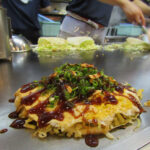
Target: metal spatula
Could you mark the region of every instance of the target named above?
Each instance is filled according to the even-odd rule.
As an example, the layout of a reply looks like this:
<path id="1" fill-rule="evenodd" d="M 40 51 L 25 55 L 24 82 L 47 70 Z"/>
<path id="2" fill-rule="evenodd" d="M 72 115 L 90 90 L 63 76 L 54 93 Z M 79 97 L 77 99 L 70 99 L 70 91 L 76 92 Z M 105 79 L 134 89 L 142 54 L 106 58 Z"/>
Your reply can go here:
<path id="1" fill-rule="evenodd" d="M 142 29 L 146 36 L 143 37 L 143 40 L 148 43 L 150 43 L 150 41 L 148 37 L 149 37 L 149 33 L 147 28 L 144 26 L 142 26 Z"/>

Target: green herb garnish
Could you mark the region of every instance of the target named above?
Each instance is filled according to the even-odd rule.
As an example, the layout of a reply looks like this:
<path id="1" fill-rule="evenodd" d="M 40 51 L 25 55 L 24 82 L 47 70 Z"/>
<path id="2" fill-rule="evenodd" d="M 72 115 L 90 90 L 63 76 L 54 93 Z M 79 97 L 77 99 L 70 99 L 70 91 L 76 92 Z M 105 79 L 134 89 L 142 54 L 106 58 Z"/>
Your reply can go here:
<path id="1" fill-rule="evenodd" d="M 86 64 L 65 64 L 55 69 L 55 71 L 56 75 L 51 78 L 42 78 L 41 83 L 51 90 L 54 90 L 55 96 L 52 97 L 52 99 L 50 99 L 50 107 L 54 107 L 55 104 L 57 100 L 65 100 L 69 102 L 72 102 L 72 99 L 79 98 L 79 99 L 83 98 L 83 100 L 87 98 L 88 98 L 89 94 L 91 94 L 96 90 L 102 90 L 102 94 L 105 91 L 113 92 L 115 89 L 115 87 L 118 83 L 112 78 L 105 75 L 103 70 L 99 72 L 94 66 Z M 66 89 L 66 85 L 70 87 L 68 88 L 71 88 L 71 90 Z"/>

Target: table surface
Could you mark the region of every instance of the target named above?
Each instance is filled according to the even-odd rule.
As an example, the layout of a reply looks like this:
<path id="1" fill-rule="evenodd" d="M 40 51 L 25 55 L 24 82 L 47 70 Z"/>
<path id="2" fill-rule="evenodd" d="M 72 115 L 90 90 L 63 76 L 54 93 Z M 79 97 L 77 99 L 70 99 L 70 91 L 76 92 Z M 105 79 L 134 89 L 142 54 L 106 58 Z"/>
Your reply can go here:
<path id="1" fill-rule="evenodd" d="M 7 117 L 9 113 L 15 110 L 14 104 L 8 102 L 9 99 L 13 97 L 14 92 L 22 85 L 35 80 L 40 80 L 42 76 L 47 76 L 52 73 L 55 68 L 67 62 L 70 63 L 84 63 L 82 62 L 93 64 L 99 69 L 104 69 L 105 74 L 112 76 L 117 80 L 121 82 L 127 82 L 137 89 L 144 88 L 142 104 L 146 101 L 150 99 L 150 53 L 146 53 L 139 56 L 133 58 L 131 55 L 118 50 L 113 52 L 103 51 L 98 51 L 80 52 L 76 54 L 68 55 L 59 54 L 56 56 L 38 56 L 35 52 L 12 53 L 12 62 L 0 60 L 0 129 L 8 128 L 8 132 L 0 135 L 0 150 L 41 150 L 54 149 L 58 150 L 62 149 L 67 150 L 74 150 L 78 149 L 82 150 L 87 149 L 85 150 L 92 149 L 86 145 L 83 138 L 77 140 L 72 138 L 70 139 L 62 137 L 50 136 L 46 139 L 40 140 L 32 136 L 32 131 L 26 129 L 18 130 L 9 127 L 12 120 Z M 150 108 L 144 108 L 147 112 L 142 114 L 141 117 L 142 123 L 140 128 L 134 130 L 135 126 L 136 125 L 132 125 L 123 130 L 119 129 L 111 133 L 116 137 L 113 141 L 104 137 L 100 138 L 99 146 L 93 149 L 114 150 L 135 150 L 150 142 Z"/>

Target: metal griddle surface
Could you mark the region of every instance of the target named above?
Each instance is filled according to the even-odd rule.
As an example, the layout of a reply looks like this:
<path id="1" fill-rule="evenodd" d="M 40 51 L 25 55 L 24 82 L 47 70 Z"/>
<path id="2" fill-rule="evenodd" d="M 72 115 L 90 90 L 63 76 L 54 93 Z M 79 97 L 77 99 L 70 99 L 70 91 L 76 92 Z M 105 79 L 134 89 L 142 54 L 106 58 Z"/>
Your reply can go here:
<path id="1" fill-rule="evenodd" d="M 97 150 L 101 149 L 106 150 L 135 150 L 149 142 L 150 142 L 150 108 L 145 108 L 148 112 L 141 115 L 142 124 L 141 127 L 135 130 L 135 125 L 132 125 L 123 130 L 124 129 L 119 129 L 112 132 L 112 133 L 116 138 L 112 141 L 102 136 L 99 140 L 99 146 L 95 148 L 91 148 L 86 145 L 83 138 L 78 140 L 71 138 L 72 139 L 61 137 L 53 136 L 49 136 L 48 138 L 41 140 L 32 136 L 32 131 L 25 129 L 18 130 L 9 127 L 10 123 L 14 120 L 9 119 L 8 116 L 9 113 L 15 110 L 14 104 L 8 103 L 8 99 L 12 98 L 15 91 L 22 85 L 26 83 L 30 82 L 34 80 L 39 80 L 43 76 L 47 76 L 52 73 L 55 67 L 58 67 L 66 62 L 71 63 L 84 63 L 82 62 L 93 64 L 99 69 L 104 69 L 105 74 L 112 76 L 119 81 L 124 82 L 128 82 L 137 89 L 144 88 L 142 103 L 150 98 L 150 55 L 149 53 L 141 55 L 132 59 L 130 54 L 127 55 L 122 52 L 118 50 L 113 52 L 103 52 L 99 51 L 87 52 L 79 52 L 78 54 L 68 55 L 57 54 L 57 56 L 49 57 L 42 56 L 38 57 L 34 52 L 17 53 L 13 54 L 12 62 L 0 61 L 0 130 L 6 128 L 8 129 L 8 133 L 0 134 L 0 150 L 46 150 L 50 149 L 61 150 L 86 150 L 93 149 Z"/>

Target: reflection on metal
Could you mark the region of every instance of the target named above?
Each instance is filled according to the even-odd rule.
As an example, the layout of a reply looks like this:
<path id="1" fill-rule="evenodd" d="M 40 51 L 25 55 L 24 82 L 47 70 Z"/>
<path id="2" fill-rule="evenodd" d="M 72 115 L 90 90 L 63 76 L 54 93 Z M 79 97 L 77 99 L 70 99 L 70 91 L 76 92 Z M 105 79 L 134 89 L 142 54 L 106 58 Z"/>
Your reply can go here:
<path id="1" fill-rule="evenodd" d="M 150 150 L 150 142 L 144 145 L 144 146 L 137 150 Z"/>
<path id="2" fill-rule="evenodd" d="M 30 44 L 31 44 L 24 36 L 18 35 L 13 35 L 11 39 L 10 40 L 11 52 L 23 52 L 31 50 Z"/>
<path id="3" fill-rule="evenodd" d="M 8 19 L 6 13 L 6 9 L 5 9 L 1 7 L 0 8 L 0 59 L 9 59 L 11 55 L 9 41 L 9 34 L 8 23 Z"/>
<path id="4" fill-rule="evenodd" d="M 9 128 L 10 123 L 13 121 L 8 118 L 9 113 L 15 110 L 14 105 L 8 103 L 8 99 L 12 98 L 15 91 L 24 84 L 31 82 L 35 80 L 39 80 L 43 76 L 47 76 L 51 73 L 53 73 L 54 69 L 65 63 L 88 63 L 93 64 L 99 69 L 104 69 L 105 74 L 112 76 L 116 79 L 121 82 L 125 82 L 126 81 L 132 85 L 137 89 L 144 89 L 142 104 L 150 98 L 150 68 L 149 70 L 150 62 L 150 53 L 146 53 L 132 60 L 126 55 L 121 51 L 117 50 L 112 52 L 104 51 L 87 52 L 87 54 L 83 53 L 76 54 L 70 55 L 61 55 L 61 53 L 57 53 L 57 56 L 53 57 L 46 57 L 41 54 L 39 58 L 35 53 L 31 51 L 24 53 L 12 53 L 12 63 L 5 62 L 1 63 L 0 61 L 0 80 L 4 80 L 0 82 L 0 129 L 8 128 L 8 132 L 6 134 L 0 135 L 0 150 L 26 150 L 32 147 L 32 150 L 45 150 L 49 149 L 64 150 L 92 150 L 84 144 L 84 139 L 76 140 L 72 138 L 70 139 L 62 137 L 50 136 L 44 140 L 40 140 L 31 136 L 31 133 L 24 130 L 17 130 Z M 98 147 L 94 148 L 94 150 L 136 150 L 144 145 L 150 141 L 150 108 L 144 108 L 147 112 L 141 115 L 141 127 L 135 130 L 135 125 L 128 126 L 126 129 L 122 129 L 116 130 L 112 133 L 116 138 L 113 140 L 109 140 L 103 137 L 100 138 L 100 143 Z"/>

